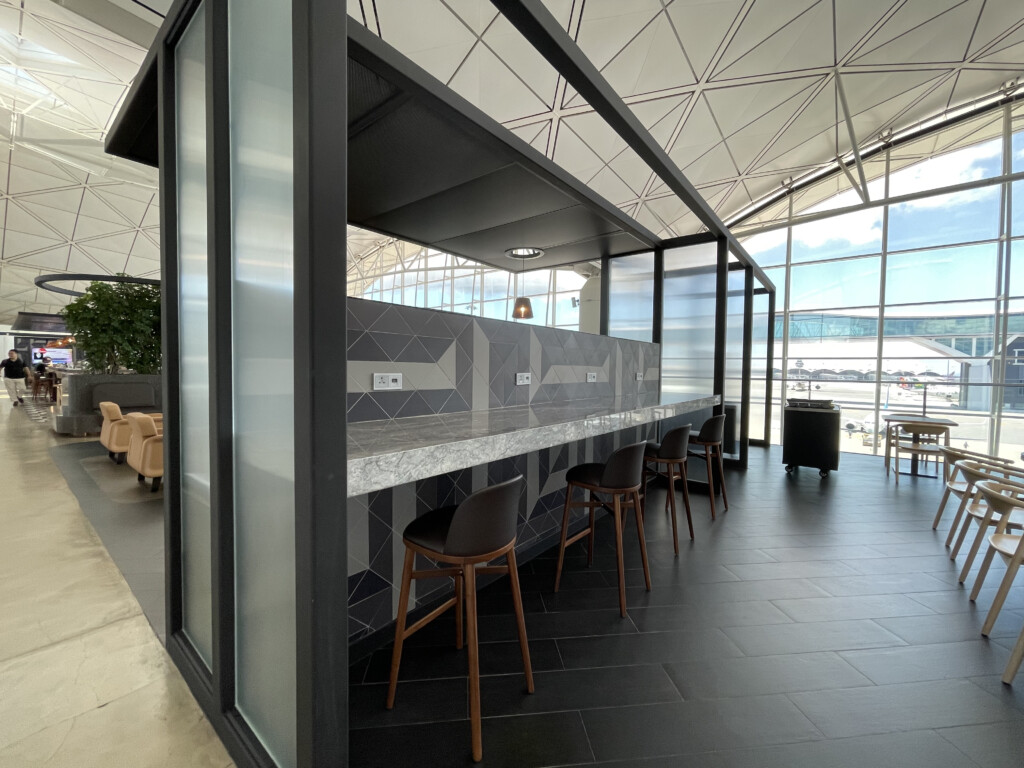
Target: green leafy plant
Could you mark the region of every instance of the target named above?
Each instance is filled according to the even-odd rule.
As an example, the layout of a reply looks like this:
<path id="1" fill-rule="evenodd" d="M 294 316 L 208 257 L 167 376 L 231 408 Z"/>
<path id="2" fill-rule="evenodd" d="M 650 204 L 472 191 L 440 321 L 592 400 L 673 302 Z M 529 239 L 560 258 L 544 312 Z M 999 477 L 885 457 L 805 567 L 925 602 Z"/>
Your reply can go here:
<path id="1" fill-rule="evenodd" d="M 160 289 L 154 286 L 124 283 L 96 282 L 92 283 L 81 296 L 68 303 L 62 313 L 69 332 L 74 335 L 76 347 L 83 353 L 90 368 L 99 372 L 116 373 L 120 368 L 129 369 L 141 374 L 159 373 L 161 362 Z"/>

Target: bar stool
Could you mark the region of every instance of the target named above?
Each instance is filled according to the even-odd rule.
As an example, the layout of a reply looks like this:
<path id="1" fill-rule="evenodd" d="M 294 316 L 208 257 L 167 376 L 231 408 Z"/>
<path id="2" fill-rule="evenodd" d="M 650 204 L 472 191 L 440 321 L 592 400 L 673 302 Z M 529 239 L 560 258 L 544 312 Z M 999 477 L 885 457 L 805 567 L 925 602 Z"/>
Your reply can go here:
<path id="1" fill-rule="evenodd" d="M 690 502 L 688 493 L 686 468 L 688 444 L 691 425 L 687 424 L 669 431 L 662 442 L 648 441 L 644 455 L 644 501 L 646 505 L 646 484 L 648 474 L 668 477 L 668 494 L 666 500 L 666 512 L 671 507 L 673 538 L 675 554 L 679 553 L 676 516 L 677 516 L 674 481 L 677 473 L 682 482 L 683 496 L 691 542 L 694 538 Z M 661 473 L 660 464 L 666 465 L 666 471 Z M 657 465 L 654 469 L 647 467 L 651 462 Z M 676 467 L 678 472 L 673 472 Z"/>
<path id="2" fill-rule="evenodd" d="M 623 447 L 614 452 L 606 463 L 588 463 L 575 466 L 567 472 L 566 499 L 563 516 L 559 554 L 554 591 L 558 592 L 566 547 L 585 537 L 589 537 L 588 566 L 593 563 L 595 512 L 599 506 L 613 514 L 616 542 L 620 612 L 622 617 L 626 616 L 625 586 L 622 541 L 626 508 L 634 508 L 646 588 L 650 592 L 651 585 L 642 518 L 642 509 L 639 493 L 642 483 L 646 442 Z M 585 506 L 590 510 L 589 527 L 567 539 L 571 507 Z M 578 487 L 588 491 L 588 499 L 584 501 L 572 501 L 572 493 Z M 611 506 L 605 502 L 594 500 L 594 493 L 610 495 Z"/>
<path id="3" fill-rule="evenodd" d="M 690 450 L 688 455 L 693 457 L 703 459 L 706 463 L 709 489 L 711 518 L 715 520 L 715 494 L 712 465 L 712 458 L 716 455 L 721 481 L 721 487 L 724 505 L 724 511 L 728 511 L 728 501 L 724 475 L 724 468 L 722 456 L 722 446 L 724 435 L 725 414 L 718 414 L 705 421 L 696 437 L 690 439 L 690 444 L 694 446 L 703 447 L 703 452 Z"/>
<path id="4" fill-rule="evenodd" d="M 473 493 L 459 505 L 435 509 L 415 519 L 403 531 L 403 540 L 406 547 L 386 708 L 393 709 L 404 640 L 451 607 L 456 607 L 456 646 L 461 650 L 463 643 L 462 602 L 465 594 L 469 678 L 472 754 L 475 761 L 482 760 L 482 746 L 476 598 L 476 573 L 509 573 L 528 693 L 533 693 L 534 687 L 514 549 L 517 535 L 518 503 L 525 480 L 520 476 Z M 407 628 L 406 621 L 411 579 L 453 577 L 455 584 L 455 596 Z M 413 570 L 416 553 L 454 567 L 425 570 Z M 503 555 L 506 559 L 506 565 L 485 565 Z"/>

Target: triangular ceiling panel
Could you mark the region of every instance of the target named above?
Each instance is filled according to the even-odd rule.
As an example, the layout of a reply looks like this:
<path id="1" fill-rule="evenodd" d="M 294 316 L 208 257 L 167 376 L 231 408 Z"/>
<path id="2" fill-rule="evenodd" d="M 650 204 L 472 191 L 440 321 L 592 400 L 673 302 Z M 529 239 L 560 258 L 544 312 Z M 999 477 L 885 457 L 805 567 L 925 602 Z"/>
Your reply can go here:
<path id="1" fill-rule="evenodd" d="M 849 53 L 865 41 L 865 36 L 878 22 L 900 0 L 834 0 L 835 14 L 835 35 L 836 59 L 842 63 Z"/>
<path id="2" fill-rule="evenodd" d="M 781 158 L 793 153 L 793 156 L 784 161 L 783 167 L 791 167 L 800 164 L 800 159 L 809 157 L 823 159 L 830 156 L 834 158 L 837 151 L 835 142 L 837 119 L 836 98 L 834 84 L 829 82 L 819 91 L 787 127 L 784 135 L 774 143 L 755 169 L 764 171 L 767 167 L 776 167 L 775 163 Z"/>
<path id="3" fill-rule="evenodd" d="M 990 48 L 1001 48 L 1007 40 L 1020 39 L 1020 34 L 1024 32 L 1019 4 L 1011 3 L 987 2 L 982 10 L 972 37 L 968 58 L 972 58 L 986 51 Z"/>
<path id="4" fill-rule="evenodd" d="M 670 158 L 680 167 L 688 166 L 692 162 L 709 151 L 714 146 L 721 143 L 723 139 L 705 98 L 700 97 L 695 102 L 688 118 L 669 152 Z"/>
<path id="5" fill-rule="evenodd" d="M 984 0 L 961 0 L 951 5 L 948 0 L 930 0 L 925 3 L 909 3 L 893 18 L 918 22 L 896 36 L 882 42 L 880 38 L 889 36 L 884 32 L 891 32 L 888 25 L 865 45 L 865 51 L 851 61 L 855 64 L 871 65 L 909 63 L 934 63 L 962 61 L 967 51 L 970 38 Z M 935 45 L 937 39 L 947 41 L 946 45 Z"/>
<path id="6" fill-rule="evenodd" d="M 19 259 L 19 263 L 47 270 L 68 271 L 68 256 L 70 247 L 66 245 L 60 247 L 44 250 L 34 253 L 30 256 Z M 5 276 L 8 268 L 5 264 L 4 270 Z"/>
<path id="7" fill-rule="evenodd" d="M 543 154 L 546 154 L 548 138 L 550 131 L 551 121 L 547 120 L 542 123 L 536 123 L 518 127 L 511 129 L 513 133 Z"/>
<path id="8" fill-rule="evenodd" d="M 418 65 L 442 82 L 448 82 L 477 41 L 476 35 L 438 0 L 418 0 L 414 4 L 401 0 L 376 0 L 374 5 L 382 37 L 391 45 L 397 48 Z"/>
<path id="9" fill-rule="evenodd" d="M 757 75 L 784 73 L 835 65 L 832 32 L 832 6 L 828 0 L 820 0 L 727 67 L 718 71 L 715 76 L 715 81 Z"/>
<path id="10" fill-rule="evenodd" d="M 76 248 L 85 254 L 98 265 L 101 267 L 103 272 L 114 275 L 125 271 L 128 257 L 122 254 L 113 253 L 99 248 L 94 248 L 90 242 L 89 244 L 79 244 Z"/>
<path id="11" fill-rule="evenodd" d="M 680 96 L 668 97 L 641 102 L 631 105 L 632 111 L 659 145 L 665 148 L 686 106 L 692 98 L 691 94 L 684 94 Z"/>
<path id="12" fill-rule="evenodd" d="M 755 3 L 749 7 L 740 25 L 721 58 L 711 80 L 718 80 L 729 67 L 782 30 L 793 21 L 823 0 L 779 0 L 774 3 Z"/>
<path id="13" fill-rule="evenodd" d="M 925 97 L 950 75 L 945 71 L 924 70 L 899 73 L 886 73 L 880 85 L 878 73 L 869 72 L 861 73 L 856 71 L 845 73 L 841 76 L 856 135 L 860 144 L 868 143 L 874 139 L 881 130 L 906 110 Z M 842 125 L 839 135 L 846 138 Z"/>
<path id="14" fill-rule="evenodd" d="M 1019 65 L 1024 64 L 1024 40 L 1001 48 L 997 47 L 991 52 L 979 58 L 979 61 L 987 63 L 1015 64 Z"/>
<path id="15" fill-rule="evenodd" d="M 666 13 L 660 13 L 623 50 L 607 64 L 602 73 L 611 85 L 620 96 L 628 96 L 695 84 L 696 79 L 685 56 L 672 21 Z"/>
<path id="16" fill-rule="evenodd" d="M 6 231 L 17 232 L 25 234 L 34 235 L 57 241 L 70 240 L 70 235 L 60 231 L 58 227 L 50 223 L 49 216 L 42 217 L 23 207 L 18 199 L 14 198 L 7 209 L 4 224 Z"/>
<path id="17" fill-rule="evenodd" d="M 711 63 L 717 51 L 724 41 L 725 36 L 743 5 L 741 0 L 678 0 L 668 6 L 667 10 L 694 73 L 699 79 Z"/>
<path id="18" fill-rule="evenodd" d="M 499 16 L 487 30 L 484 41 L 495 53 L 529 88 L 541 101 L 546 109 L 551 109 L 554 104 L 555 92 L 558 80 L 558 73 L 519 33 L 504 16 Z M 487 83 L 487 87 L 501 87 L 496 83 Z M 521 117 L 525 112 L 515 116 Z"/>
<path id="19" fill-rule="evenodd" d="M 705 154 L 688 165 L 683 170 L 686 176 L 692 184 L 704 184 L 734 176 L 739 172 L 725 144 L 721 142 Z"/>
<path id="20" fill-rule="evenodd" d="M 466 60 L 450 80 L 449 87 L 499 122 L 550 110 L 550 106 L 488 48 L 483 45 L 475 45 Z"/>

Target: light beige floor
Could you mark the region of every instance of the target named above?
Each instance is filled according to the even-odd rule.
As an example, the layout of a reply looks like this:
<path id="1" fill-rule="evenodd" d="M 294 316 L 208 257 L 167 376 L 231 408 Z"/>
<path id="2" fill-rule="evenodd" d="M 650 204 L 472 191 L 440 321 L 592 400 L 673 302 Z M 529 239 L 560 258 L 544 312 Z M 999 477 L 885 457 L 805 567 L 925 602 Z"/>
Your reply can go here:
<path id="1" fill-rule="evenodd" d="M 0 719 L 0 768 L 225 768 L 234 765 L 146 620 L 115 564 L 111 560 L 49 456 L 47 448 L 61 441 L 45 424 L 30 420 L 28 411 L 12 408 L 5 394 L 0 397 Z"/>

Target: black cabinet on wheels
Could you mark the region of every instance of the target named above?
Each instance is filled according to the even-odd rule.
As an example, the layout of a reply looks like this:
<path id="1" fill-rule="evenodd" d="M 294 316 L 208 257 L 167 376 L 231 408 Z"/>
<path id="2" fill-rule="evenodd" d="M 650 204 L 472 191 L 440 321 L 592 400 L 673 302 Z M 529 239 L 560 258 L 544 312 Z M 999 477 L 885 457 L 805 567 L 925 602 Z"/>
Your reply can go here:
<path id="1" fill-rule="evenodd" d="M 831 471 L 838 469 L 839 464 L 840 420 L 841 408 L 835 404 L 828 407 L 787 406 L 784 410 L 783 459 L 787 472 L 791 472 L 798 466 L 816 467 L 823 478 Z"/>

